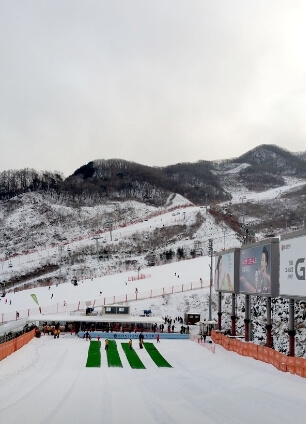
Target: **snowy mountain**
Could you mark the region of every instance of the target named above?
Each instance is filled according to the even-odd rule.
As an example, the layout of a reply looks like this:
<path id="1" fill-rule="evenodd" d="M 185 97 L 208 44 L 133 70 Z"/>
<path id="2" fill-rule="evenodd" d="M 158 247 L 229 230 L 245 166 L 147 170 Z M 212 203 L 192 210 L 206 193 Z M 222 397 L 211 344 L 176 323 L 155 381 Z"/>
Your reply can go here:
<path id="1" fill-rule="evenodd" d="M 150 272 L 163 266 L 174 266 L 195 261 L 201 258 L 208 259 L 208 240 L 212 238 L 214 251 L 241 246 L 245 227 L 258 221 L 256 228 L 260 228 L 260 221 L 249 212 L 283 200 L 293 192 L 305 188 L 305 180 L 287 176 L 282 187 L 259 192 L 247 190 L 233 184 L 231 194 L 231 201 L 213 205 L 196 206 L 181 195 L 171 195 L 158 207 L 135 201 L 114 201 L 92 206 L 69 206 L 64 200 L 55 202 L 50 195 L 39 193 L 25 193 L 1 203 L 2 236 L 1 241 L 1 279 L 3 290 L 10 296 L 35 289 L 68 285 L 73 290 L 72 279 L 86 282 L 102 280 L 108 288 L 107 293 L 114 294 L 106 279 L 111 275 L 122 275 L 122 281 L 127 278 L 125 273 Z M 179 299 L 180 294 L 168 295 L 162 302 L 152 301 L 158 314 L 165 315 L 170 309 L 174 311 L 180 305 L 178 312 L 197 311 L 207 318 L 208 292 L 203 290 L 197 293 L 183 294 L 183 300 Z M 273 303 L 274 345 L 279 351 L 286 352 L 288 348 L 288 338 L 285 331 L 288 326 L 287 300 L 275 299 Z M 265 339 L 265 302 L 259 298 L 252 296 L 253 340 L 261 345 Z M 297 335 L 296 355 L 305 356 L 305 331 L 303 310 L 296 303 Z M 237 330 L 243 332 L 244 302 L 243 296 L 237 296 Z M 230 328 L 230 295 L 224 295 L 223 328 Z M 229 181 L 242 167 L 238 164 L 236 173 L 234 167 L 221 171 L 225 182 L 226 174 Z M 207 261 L 202 273 L 197 275 L 209 285 L 209 269 Z M 148 307 L 147 300 L 135 305 L 135 314 Z M 214 292 L 212 300 L 214 318 L 217 319 L 217 298 Z M 261 231 L 254 231 L 255 240 L 262 239 L 266 234 Z M 185 282 L 189 283 L 192 279 L 192 271 L 186 271 Z M 16 304 L 6 306 L 1 302 L 0 311 L 11 307 L 16 311 Z M 84 292 L 82 301 L 90 299 L 89 292 Z M 286 228 L 277 228 L 279 233 Z"/>
<path id="2" fill-rule="evenodd" d="M 68 283 L 75 278 L 79 281 L 95 280 L 106 276 L 155 268 L 198 258 L 207 258 L 209 238 L 213 240 L 213 251 L 238 247 L 245 241 L 249 242 L 259 240 L 271 234 L 277 235 L 302 227 L 306 200 L 305 162 L 293 154 L 273 146 L 262 145 L 237 159 L 219 162 L 199 162 L 195 164 L 180 164 L 162 169 L 151 169 L 119 160 L 109 161 L 96 161 L 78 170 L 61 184 L 59 175 L 45 174 L 41 176 L 29 171 L 1 175 L 0 226 L 0 279 L 2 292 L 11 293 Z M 287 300 L 275 299 L 273 306 L 275 345 L 278 350 L 286 352 L 287 346 Z M 261 343 L 265 340 L 265 304 L 260 298 L 252 297 L 252 308 L 255 318 L 253 324 L 254 342 Z M 191 294 L 182 303 L 181 312 L 192 309 L 207 315 L 207 293 L 202 292 L 197 295 Z M 305 356 L 304 314 L 297 302 L 296 306 L 297 332 L 297 355 Z M 243 330 L 243 297 L 238 295 L 237 312 L 237 328 Z M 223 321 L 224 327 L 230 327 L 230 299 L 225 295 Z M 160 313 L 165 314 L 174 298 L 170 296 Z M 209 283 L 208 265 L 203 276 Z M 216 312 L 216 299 L 214 295 L 213 304 Z M 198 204 L 194 199 L 203 201 Z"/>

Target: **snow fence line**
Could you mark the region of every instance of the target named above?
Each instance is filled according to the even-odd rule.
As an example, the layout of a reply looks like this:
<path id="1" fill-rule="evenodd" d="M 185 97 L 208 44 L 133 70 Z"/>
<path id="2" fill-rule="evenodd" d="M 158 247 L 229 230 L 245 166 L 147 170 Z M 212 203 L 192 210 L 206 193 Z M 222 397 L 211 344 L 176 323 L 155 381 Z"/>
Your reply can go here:
<path id="1" fill-rule="evenodd" d="M 257 345 L 251 342 L 246 342 L 233 338 L 229 338 L 225 335 L 216 332 L 212 329 L 211 337 L 214 343 L 222 345 L 227 350 L 235 352 L 242 356 L 247 356 L 272 365 L 279 370 L 285 372 L 289 372 L 304 378 L 306 378 L 306 358 L 288 356 L 271 348 L 265 346 Z"/>
<path id="2" fill-rule="evenodd" d="M 215 344 L 209 341 L 208 342 L 203 340 L 201 342 L 201 336 L 199 335 L 190 335 L 189 338 L 191 340 L 195 342 L 196 342 L 210 351 L 215 354 Z"/>
<path id="3" fill-rule="evenodd" d="M 142 292 L 124 294 L 105 297 L 104 298 L 99 296 L 97 299 L 85 301 L 77 301 L 79 302 L 69 304 L 65 302 L 55 304 L 48 306 L 37 306 L 34 308 L 9 312 L 7 313 L 2 313 L 0 317 L 2 324 L 7 322 L 16 321 L 23 318 L 27 318 L 31 315 L 46 314 L 58 314 L 70 312 L 85 311 L 87 307 L 99 307 L 123 303 L 131 301 L 143 300 L 187 291 L 198 290 L 204 288 L 208 288 L 210 283 L 200 280 L 196 282 L 192 282 L 155 289 Z"/>

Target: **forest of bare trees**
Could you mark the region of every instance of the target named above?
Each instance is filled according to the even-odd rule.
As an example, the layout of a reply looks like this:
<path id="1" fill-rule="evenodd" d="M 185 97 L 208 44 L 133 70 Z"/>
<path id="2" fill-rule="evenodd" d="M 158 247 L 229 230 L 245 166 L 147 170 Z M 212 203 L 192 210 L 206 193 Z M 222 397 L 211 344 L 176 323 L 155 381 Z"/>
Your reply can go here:
<path id="1" fill-rule="evenodd" d="M 7 170 L 0 173 L 0 200 L 6 200 L 29 191 L 37 191 L 41 190 L 46 191 L 58 191 L 63 180 L 63 176 L 59 173 L 55 172 L 44 171 L 38 172 L 33 169 L 25 168 L 18 170 Z"/>

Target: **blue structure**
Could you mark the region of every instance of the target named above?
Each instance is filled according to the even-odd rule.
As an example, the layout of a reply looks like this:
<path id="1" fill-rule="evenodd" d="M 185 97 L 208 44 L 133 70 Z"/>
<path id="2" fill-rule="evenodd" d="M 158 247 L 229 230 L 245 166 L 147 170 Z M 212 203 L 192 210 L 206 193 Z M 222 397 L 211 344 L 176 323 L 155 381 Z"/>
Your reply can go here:
<path id="1" fill-rule="evenodd" d="M 98 335 L 102 339 L 119 340 L 121 341 L 130 339 L 138 339 L 140 332 L 134 333 L 136 332 L 130 332 L 132 333 L 127 332 L 121 333 L 123 332 L 107 332 L 93 331 L 89 333 L 91 338 L 98 338 Z M 143 332 L 144 341 L 151 341 L 155 340 L 158 333 L 161 339 L 189 339 L 189 334 L 171 333 L 166 332 L 164 333 L 158 332 L 154 333 L 150 332 Z M 82 338 L 87 331 L 79 331 L 78 337 Z"/>

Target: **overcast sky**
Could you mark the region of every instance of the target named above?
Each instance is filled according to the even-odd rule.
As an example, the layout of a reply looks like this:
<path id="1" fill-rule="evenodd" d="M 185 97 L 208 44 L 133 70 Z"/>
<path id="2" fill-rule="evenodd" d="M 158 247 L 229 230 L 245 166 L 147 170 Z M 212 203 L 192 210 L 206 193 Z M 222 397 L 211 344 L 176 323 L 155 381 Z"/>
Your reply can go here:
<path id="1" fill-rule="evenodd" d="M 162 166 L 182 162 L 231 158 L 242 154 L 260 144 L 276 144 L 291 151 L 305 150 L 306 74 L 306 0 L 109 0 L 0 0 L 0 138 L 1 142 L 0 171 L 27 167 L 39 170 L 60 171 L 67 177 L 83 164 L 95 159 L 119 158 L 152 166 Z"/>

